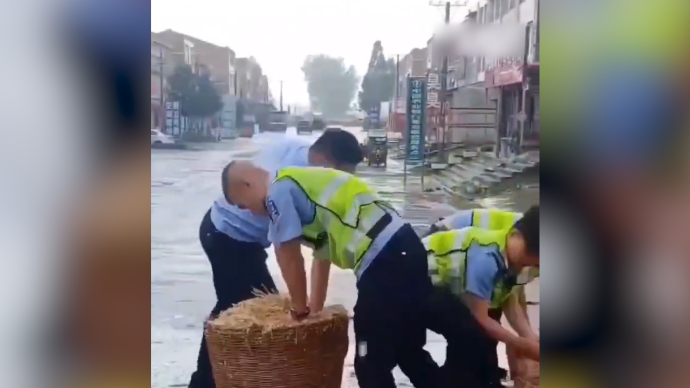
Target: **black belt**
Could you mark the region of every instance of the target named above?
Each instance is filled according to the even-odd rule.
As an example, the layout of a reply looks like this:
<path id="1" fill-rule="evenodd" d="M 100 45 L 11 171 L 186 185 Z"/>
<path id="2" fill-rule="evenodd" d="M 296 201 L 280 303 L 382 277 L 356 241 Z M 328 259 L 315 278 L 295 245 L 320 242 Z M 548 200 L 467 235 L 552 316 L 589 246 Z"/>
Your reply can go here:
<path id="1" fill-rule="evenodd" d="M 366 234 L 367 237 L 372 240 L 372 241 L 376 239 L 381 232 L 394 220 L 390 213 L 386 213 L 384 216 L 379 219 L 376 223 Z"/>

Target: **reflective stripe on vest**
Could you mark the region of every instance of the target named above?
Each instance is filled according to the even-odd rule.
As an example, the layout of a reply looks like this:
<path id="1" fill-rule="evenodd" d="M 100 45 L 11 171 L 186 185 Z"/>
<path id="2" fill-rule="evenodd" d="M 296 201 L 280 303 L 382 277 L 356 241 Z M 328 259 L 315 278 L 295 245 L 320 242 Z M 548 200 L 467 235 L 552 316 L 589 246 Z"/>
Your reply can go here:
<path id="1" fill-rule="evenodd" d="M 288 168 L 280 171 L 276 180 L 287 179 L 293 180 L 316 206 L 316 216 L 313 223 L 302 228 L 306 239 L 313 238 L 325 232 L 328 236 L 330 260 L 338 267 L 346 269 L 358 269 L 361 259 L 367 251 L 372 241 L 367 234 L 381 218 L 388 214 L 388 210 L 393 210 L 390 206 L 381 201 L 376 194 L 360 179 L 350 174 L 333 169 L 309 167 L 305 168 Z"/>
<path id="2" fill-rule="evenodd" d="M 465 228 L 449 231 L 436 233 L 423 239 L 426 250 L 427 248 L 429 273 L 431 279 L 434 284 L 447 284 L 451 287 L 452 292 L 458 294 L 464 291 L 465 287 L 466 253 L 463 249 L 468 235 L 471 228 Z"/>
<path id="3" fill-rule="evenodd" d="M 503 211 L 495 209 L 475 209 L 472 214 L 472 225 L 481 228 L 489 230 L 503 230 L 512 227 L 518 220 L 522 218 L 522 214 L 518 213 Z"/>

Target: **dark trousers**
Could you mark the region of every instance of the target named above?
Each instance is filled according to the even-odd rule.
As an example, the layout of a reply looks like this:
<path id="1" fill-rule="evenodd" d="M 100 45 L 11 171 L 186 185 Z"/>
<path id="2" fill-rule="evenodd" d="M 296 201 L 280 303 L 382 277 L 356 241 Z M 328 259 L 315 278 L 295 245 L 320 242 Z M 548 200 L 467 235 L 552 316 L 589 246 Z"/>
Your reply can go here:
<path id="1" fill-rule="evenodd" d="M 354 366 L 360 388 L 396 388 L 392 371 L 397 364 L 406 375 L 416 388 L 439 387 L 440 371 L 439 367 L 424 348 L 426 341 L 426 323 L 424 318 L 432 286 L 428 274 L 428 266 L 426 250 L 410 225 L 406 225 L 398 231 L 366 270 L 358 282 L 358 299 L 354 308 L 354 323 L 357 351 Z"/>
<path id="2" fill-rule="evenodd" d="M 212 269 L 214 286 L 217 298 L 217 302 L 210 315 L 215 316 L 235 304 L 253 297 L 255 289 L 277 292 L 276 287 L 268 269 L 266 262 L 267 255 L 261 244 L 237 241 L 218 231 L 212 223 L 209 210 L 204 217 L 199 230 L 199 237 L 203 248 L 210 262 Z M 189 384 L 189 388 L 215 388 L 207 347 L 206 338 L 204 333 L 200 348 L 197 365 L 197 370 L 193 373 Z"/>
<path id="3" fill-rule="evenodd" d="M 498 342 L 487 336 L 469 309 L 458 296 L 451 293 L 449 289 L 442 287 L 434 287 L 431 296 L 429 305 L 430 309 L 428 325 L 429 329 L 443 336 L 447 341 L 446 361 L 442 368 L 443 376 L 448 387 L 481 388 L 496 386 L 500 388 L 500 380 L 502 376 L 498 361 L 497 348 Z M 490 316 L 494 319 L 500 321 L 502 310 L 490 310 Z"/>

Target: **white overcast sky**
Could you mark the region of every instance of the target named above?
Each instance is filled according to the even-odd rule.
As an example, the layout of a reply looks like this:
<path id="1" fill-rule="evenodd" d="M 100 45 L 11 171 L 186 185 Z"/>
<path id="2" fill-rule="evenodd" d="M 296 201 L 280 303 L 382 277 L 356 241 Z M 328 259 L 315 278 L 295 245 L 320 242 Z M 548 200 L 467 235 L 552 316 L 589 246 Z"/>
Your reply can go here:
<path id="1" fill-rule="evenodd" d="M 348 65 L 355 65 L 361 76 L 366 70 L 373 41 L 382 40 L 386 56 L 404 55 L 415 47 L 423 47 L 436 29 L 441 26 L 443 18 L 443 7 L 430 7 L 427 0 L 253 0 L 151 0 L 151 29 L 156 32 L 169 28 L 221 46 L 227 46 L 234 50 L 239 57 L 255 56 L 269 78 L 273 94 L 277 99 L 280 81 L 284 80 L 284 100 L 286 104 L 292 103 L 307 104 L 308 96 L 300 67 L 306 55 L 322 53 L 345 58 Z M 451 11 L 451 20 L 460 20 L 466 15 L 466 9 L 459 7 Z"/>

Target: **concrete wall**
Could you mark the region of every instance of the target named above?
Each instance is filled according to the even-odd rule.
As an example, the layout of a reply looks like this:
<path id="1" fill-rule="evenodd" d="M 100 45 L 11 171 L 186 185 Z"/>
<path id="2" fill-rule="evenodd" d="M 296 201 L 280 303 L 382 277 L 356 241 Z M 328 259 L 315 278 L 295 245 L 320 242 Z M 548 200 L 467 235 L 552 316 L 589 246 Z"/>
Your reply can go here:
<path id="1" fill-rule="evenodd" d="M 496 116 L 494 113 L 489 114 L 479 113 L 466 113 L 451 110 L 452 116 L 449 121 L 455 124 L 483 124 L 482 128 L 450 128 L 450 141 L 454 143 L 464 142 L 474 144 L 482 144 L 495 142 L 496 136 L 495 124 Z M 485 89 L 481 88 L 466 87 L 456 90 L 453 94 L 451 107 L 476 108 L 489 108 L 493 109 L 496 106 L 491 102 L 487 100 Z"/>

